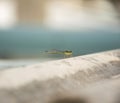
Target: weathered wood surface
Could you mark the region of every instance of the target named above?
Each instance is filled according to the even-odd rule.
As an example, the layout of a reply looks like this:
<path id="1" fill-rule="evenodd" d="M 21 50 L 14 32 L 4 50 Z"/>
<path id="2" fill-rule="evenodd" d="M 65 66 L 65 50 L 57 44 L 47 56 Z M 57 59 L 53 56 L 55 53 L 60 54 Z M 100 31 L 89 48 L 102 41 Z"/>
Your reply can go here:
<path id="1" fill-rule="evenodd" d="M 29 66 L 4 70 L 0 71 L 0 103 L 120 103 L 120 53 L 120 49 L 116 50 L 110 51 L 104 52 L 77 57 L 66 59 L 48 62 L 33 65 Z"/>

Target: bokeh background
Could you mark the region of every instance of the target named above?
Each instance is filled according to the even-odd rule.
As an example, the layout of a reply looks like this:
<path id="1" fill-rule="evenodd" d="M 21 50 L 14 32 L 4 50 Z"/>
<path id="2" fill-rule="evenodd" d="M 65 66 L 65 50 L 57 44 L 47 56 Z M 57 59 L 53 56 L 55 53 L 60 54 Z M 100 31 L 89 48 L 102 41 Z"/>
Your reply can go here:
<path id="1" fill-rule="evenodd" d="M 20 60 L 22 59 L 33 60 L 40 59 L 38 60 L 54 59 L 58 59 L 63 58 L 63 55 L 52 55 L 44 53 L 44 51 L 49 50 L 55 49 L 60 50 L 73 50 L 73 56 L 77 56 L 82 55 L 93 53 L 120 48 L 120 0 L 0 0 L 0 61 L 7 60 Z"/>

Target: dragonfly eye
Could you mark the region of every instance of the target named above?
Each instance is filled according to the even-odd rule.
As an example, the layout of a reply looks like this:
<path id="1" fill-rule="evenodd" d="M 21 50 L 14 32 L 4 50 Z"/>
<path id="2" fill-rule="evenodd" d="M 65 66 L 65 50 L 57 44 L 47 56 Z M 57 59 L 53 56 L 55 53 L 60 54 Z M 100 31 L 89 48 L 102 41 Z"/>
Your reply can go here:
<path id="1" fill-rule="evenodd" d="M 69 50 L 68 50 L 67 52 L 73 52 Z"/>

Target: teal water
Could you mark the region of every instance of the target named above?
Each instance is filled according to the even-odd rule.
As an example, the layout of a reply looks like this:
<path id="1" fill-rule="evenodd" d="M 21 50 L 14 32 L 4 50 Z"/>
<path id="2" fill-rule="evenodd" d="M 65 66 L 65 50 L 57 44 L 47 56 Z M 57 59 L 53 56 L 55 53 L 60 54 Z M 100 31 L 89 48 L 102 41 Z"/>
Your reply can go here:
<path id="1" fill-rule="evenodd" d="M 39 27 L 22 27 L 19 26 L 8 30 L 0 30 L 0 58 L 45 58 L 49 57 L 56 58 L 61 58 L 64 56 L 60 55 L 49 55 L 44 53 L 44 51 L 53 49 L 64 50 L 72 50 L 73 52 L 73 56 L 83 55 L 91 53 L 99 52 L 109 50 L 116 49 L 120 48 L 120 30 L 118 29 L 112 29 L 108 28 L 88 30 L 72 31 L 60 31 L 47 29 Z"/>

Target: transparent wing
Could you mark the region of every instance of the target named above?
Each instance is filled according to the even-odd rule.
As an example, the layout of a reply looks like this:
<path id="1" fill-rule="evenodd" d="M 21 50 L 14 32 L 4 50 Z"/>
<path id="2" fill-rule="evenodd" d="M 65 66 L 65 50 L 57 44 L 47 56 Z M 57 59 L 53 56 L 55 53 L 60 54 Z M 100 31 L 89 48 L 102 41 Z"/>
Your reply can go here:
<path id="1" fill-rule="evenodd" d="M 63 53 L 63 51 L 55 49 L 51 49 L 53 50 L 46 51 L 44 52 L 51 54 L 59 54 Z"/>

